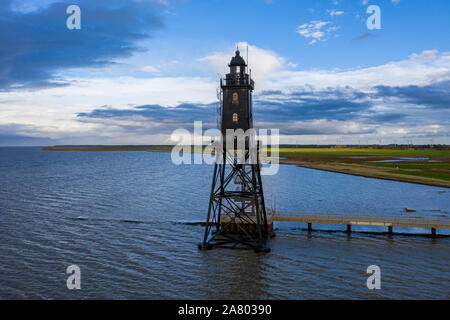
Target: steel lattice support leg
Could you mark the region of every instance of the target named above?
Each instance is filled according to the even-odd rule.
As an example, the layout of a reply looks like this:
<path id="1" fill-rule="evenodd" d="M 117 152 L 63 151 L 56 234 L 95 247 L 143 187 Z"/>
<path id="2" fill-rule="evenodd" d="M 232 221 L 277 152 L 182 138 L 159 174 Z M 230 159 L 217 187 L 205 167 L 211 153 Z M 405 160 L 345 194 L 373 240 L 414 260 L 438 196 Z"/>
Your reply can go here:
<path id="1" fill-rule="evenodd" d="M 199 249 L 203 250 L 210 249 L 214 247 L 223 247 L 232 248 L 243 247 L 252 248 L 258 252 L 267 252 L 271 250 L 265 245 L 268 237 L 268 227 L 263 195 L 259 164 L 252 164 L 248 163 L 242 164 L 237 163 L 236 157 L 229 158 L 224 156 L 223 163 L 215 165 L 210 197 L 208 212 L 203 242 L 198 245 Z M 236 181 L 239 181 L 241 190 L 236 190 L 232 189 L 233 185 L 236 189 Z M 232 168 L 228 173 L 226 167 Z M 216 230 L 212 230 L 212 226 L 216 226 Z M 247 173 L 247 168 L 251 169 Z"/>
<path id="2" fill-rule="evenodd" d="M 213 207 L 214 195 L 214 188 L 215 188 L 217 173 L 218 165 L 216 162 L 214 169 L 213 179 L 212 184 L 210 198 L 208 211 L 206 223 L 205 228 L 205 232 L 203 242 L 202 244 L 199 244 L 199 249 L 203 250 L 210 249 L 207 243 L 207 239 L 209 234 L 210 228 L 211 211 Z"/>

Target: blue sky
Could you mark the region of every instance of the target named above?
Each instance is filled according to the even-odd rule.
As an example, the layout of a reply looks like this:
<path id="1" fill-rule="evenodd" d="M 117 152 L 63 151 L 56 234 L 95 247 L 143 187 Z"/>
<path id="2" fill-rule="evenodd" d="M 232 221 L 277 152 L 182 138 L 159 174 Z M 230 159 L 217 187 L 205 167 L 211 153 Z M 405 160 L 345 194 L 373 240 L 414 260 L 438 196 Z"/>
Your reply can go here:
<path id="1" fill-rule="evenodd" d="M 172 131 L 179 128 L 192 129 L 193 120 L 203 120 L 205 129 L 216 127 L 216 91 L 219 74 L 226 73 L 226 66 L 238 44 L 245 57 L 245 47 L 249 47 L 249 62 L 256 84 L 254 103 L 256 128 L 280 128 L 281 143 L 449 143 L 450 73 L 450 3 L 446 0 L 359 0 L 287 1 L 277 0 L 219 1 L 123 0 L 93 1 L 89 0 L 53 1 L 2 0 L 0 8 L 0 145 L 107 144 L 165 144 L 173 142 L 170 137 Z M 66 26 L 66 7 L 76 3 L 81 9 L 82 30 L 68 30 Z M 369 30 L 366 25 L 368 5 L 378 5 L 381 10 L 381 30 Z"/>

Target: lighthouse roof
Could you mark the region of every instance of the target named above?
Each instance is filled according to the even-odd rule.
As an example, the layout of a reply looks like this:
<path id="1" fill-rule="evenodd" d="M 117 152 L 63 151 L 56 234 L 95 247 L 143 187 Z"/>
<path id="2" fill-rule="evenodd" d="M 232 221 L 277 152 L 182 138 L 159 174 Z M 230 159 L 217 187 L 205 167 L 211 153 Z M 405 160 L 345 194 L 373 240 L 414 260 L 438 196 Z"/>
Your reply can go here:
<path id="1" fill-rule="evenodd" d="M 240 55 L 240 51 L 238 50 L 234 53 L 236 54 L 231 60 L 229 66 L 246 66 L 246 62 L 245 61 Z"/>

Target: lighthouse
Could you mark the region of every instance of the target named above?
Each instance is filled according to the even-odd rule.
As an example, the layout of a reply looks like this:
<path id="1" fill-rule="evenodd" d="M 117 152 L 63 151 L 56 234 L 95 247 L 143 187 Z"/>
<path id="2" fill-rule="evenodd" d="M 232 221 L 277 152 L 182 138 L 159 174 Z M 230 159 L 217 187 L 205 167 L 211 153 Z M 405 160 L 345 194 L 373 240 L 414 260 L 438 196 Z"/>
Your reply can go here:
<path id="1" fill-rule="evenodd" d="M 253 249 L 257 252 L 268 252 L 267 240 L 272 233 L 273 222 L 268 220 L 266 212 L 261 174 L 261 166 L 259 156 L 260 145 L 253 134 L 247 134 L 253 130 L 252 101 L 252 93 L 254 89 L 254 83 L 247 71 L 247 64 L 237 49 L 229 64 L 229 73 L 220 80 L 220 99 L 221 103 L 220 124 L 222 136 L 219 143 L 222 151 L 216 153 L 216 157 L 204 234 L 202 242 L 198 244 L 199 249 L 204 250 L 212 249 L 216 247 L 235 248 L 248 248 Z M 244 143 L 239 144 L 240 137 Z"/>

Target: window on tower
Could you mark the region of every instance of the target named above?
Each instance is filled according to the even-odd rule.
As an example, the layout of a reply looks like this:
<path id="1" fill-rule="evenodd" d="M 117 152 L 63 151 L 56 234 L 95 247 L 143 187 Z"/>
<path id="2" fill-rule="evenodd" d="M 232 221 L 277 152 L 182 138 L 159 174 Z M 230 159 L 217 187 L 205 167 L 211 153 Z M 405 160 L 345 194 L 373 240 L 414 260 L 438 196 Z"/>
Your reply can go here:
<path id="1" fill-rule="evenodd" d="M 237 113 L 233 113 L 232 118 L 233 123 L 238 123 L 238 114 Z"/>
<path id="2" fill-rule="evenodd" d="M 236 92 L 234 92 L 232 96 L 232 103 L 234 104 L 238 104 L 238 93 Z"/>

